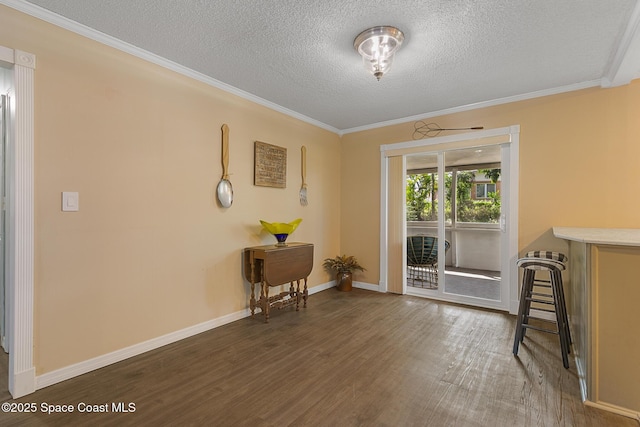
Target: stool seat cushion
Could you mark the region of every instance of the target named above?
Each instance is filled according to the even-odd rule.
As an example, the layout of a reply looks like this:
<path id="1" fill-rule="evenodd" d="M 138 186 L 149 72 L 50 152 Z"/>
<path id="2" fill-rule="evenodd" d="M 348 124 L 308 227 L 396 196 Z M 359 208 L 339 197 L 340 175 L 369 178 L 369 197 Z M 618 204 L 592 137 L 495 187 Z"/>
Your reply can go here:
<path id="1" fill-rule="evenodd" d="M 517 260 L 517 266 L 521 268 L 535 270 L 558 271 L 565 270 L 567 266 L 563 263 L 555 260 L 549 259 L 530 257 L 525 257 Z"/>
<path id="2" fill-rule="evenodd" d="M 568 260 L 567 256 L 561 253 L 552 251 L 530 251 L 525 254 L 525 257 L 542 258 L 555 260 L 563 263 Z"/>

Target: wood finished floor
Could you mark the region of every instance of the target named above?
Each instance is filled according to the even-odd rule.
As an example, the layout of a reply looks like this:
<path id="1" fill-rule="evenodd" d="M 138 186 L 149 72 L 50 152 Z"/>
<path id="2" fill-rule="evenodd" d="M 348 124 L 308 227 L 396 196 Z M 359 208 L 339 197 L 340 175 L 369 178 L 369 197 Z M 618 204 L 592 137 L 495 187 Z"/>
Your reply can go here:
<path id="1" fill-rule="evenodd" d="M 298 426 L 637 426 L 637 421 L 582 405 L 574 362 L 568 370 L 563 369 L 556 336 L 530 331 L 517 359 L 511 352 L 515 316 L 432 301 L 416 297 L 384 294 L 356 289 L 346 294 L 332 289 L 310 296 L 308 308 L 297 313 L 289 309 L 273 313 L 270 325 L 250 317 L 50 387 L 14 401 L 6 392 L 0 395 L 2 401 L 43 404 L 110 404 L 114 402 L 135 403 L 134 413 L 12 414 L 0 413 L 1 426 L 126 426 L 133 425 Z"/>

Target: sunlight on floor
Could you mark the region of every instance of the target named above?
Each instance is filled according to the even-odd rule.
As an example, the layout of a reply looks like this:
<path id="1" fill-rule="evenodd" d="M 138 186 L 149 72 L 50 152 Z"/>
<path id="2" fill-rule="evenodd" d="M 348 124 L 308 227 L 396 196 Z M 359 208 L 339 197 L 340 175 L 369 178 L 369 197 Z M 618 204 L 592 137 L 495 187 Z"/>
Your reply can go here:
<path id="1" fill-rule="evenodd" d="M 445 272 L 448 275 L 464 277 L 477 279 L 481 279 L 499 281 L 500 279 L 500 273 L 498 272 L 477 273 L 473 273 L 465 271 L 455 271 L 447 269 Z"/>

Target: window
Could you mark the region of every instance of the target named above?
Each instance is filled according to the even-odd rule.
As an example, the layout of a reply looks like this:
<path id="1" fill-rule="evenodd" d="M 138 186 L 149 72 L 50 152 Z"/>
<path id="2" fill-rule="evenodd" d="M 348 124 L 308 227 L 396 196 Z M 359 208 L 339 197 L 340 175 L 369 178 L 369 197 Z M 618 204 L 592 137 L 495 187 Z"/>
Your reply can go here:
<path id="1" fill-rule="evenodd" d="M 496 184 L 492 183 L 479 183 L 477 184 L 476 185 L 476 198 L 479 199 L 484 199 L 489 198 L 489 194 L 492 193 L 496 193 Z"/>

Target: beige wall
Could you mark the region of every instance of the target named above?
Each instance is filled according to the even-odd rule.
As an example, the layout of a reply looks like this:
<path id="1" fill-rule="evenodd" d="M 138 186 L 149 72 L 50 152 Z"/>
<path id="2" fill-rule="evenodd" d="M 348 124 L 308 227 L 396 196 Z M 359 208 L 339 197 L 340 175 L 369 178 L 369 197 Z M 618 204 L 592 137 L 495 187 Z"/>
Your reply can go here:
<path id="1" fill-rule="evenodd" d="M 289 240 L 315 243 L 315 267 L 309 281 L 311 287 L 332 280 L 321 266 L 322 259 L 339 253 L 340 206 L 339 191 L 340 173 L 339 136 L 284 115 L 9 9 L 0 5 L 0 45 L 36 54 L 35 96 L 35 362 L 38 375 L 241 310 L 248 306 L 248 286 L 241 274 L 241 250 L 248 246 L 275 243 L 275 239 L 261 231 L 259 219 L 288 222 L 300 216 L 304 220 Z M 256 139 L 288 148 L 286 190 L 253 186 L 253 149 Z M 236 198 L 230 209 L 219 208 L 215 201 L 215 188 L 221 176 L 221 124 L 230 126 L 230 172 Z M 307 145 L 309 206 L 299 206 L 301 145 Z M 80 212 L 61 212 L 61 191 L 79 191 Z"/>
<path id="2" fill-rule="evenodd" d="M 537 248 L 567 250 L 566 243 L 552 236 L 551 226 L 611 227 L 640 228 L 640 199 L 634 196 L 634 188 L 640 179 L 640 81 L 636 80 L 630 85 L 608 89 L 595 88 L 427 119 L 444 127 L 483 126 L 487 129 L 520 124 L 519 247 L 521 251 Z M 414 122 L 402 124 L 345 135 L 342 139 L 341 224 L 341 247 L 343 252 L 357 256 L 368 269 L 355 279 L 374 284 L 379 284 L 380 157 L 380 145 L 412 140 Z"/>

